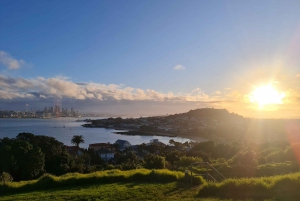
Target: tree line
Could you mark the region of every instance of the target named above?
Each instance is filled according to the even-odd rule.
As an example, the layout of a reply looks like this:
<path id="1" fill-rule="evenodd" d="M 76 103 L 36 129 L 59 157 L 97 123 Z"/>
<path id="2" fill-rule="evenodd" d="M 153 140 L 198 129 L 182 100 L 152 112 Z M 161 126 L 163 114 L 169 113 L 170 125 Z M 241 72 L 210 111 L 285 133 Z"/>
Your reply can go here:
<path id="1" fill-rule="evenodd" d="M 291 144 L 287 141 L 268 141 L 261 143 L 250 143 L 246 141 L 236 141 L 229 143 L 216 143 L 212 141 L 200 142 L 186 142 L 182 143 L 170 140 L 168 145 L 161 143 L 153 143 L 149 145 L 143 144 L 138 145 L 136 150 L 128 148 L 123 151 L 119 150 L 117 145 L 114 145 L 116 150 L 114 159 L 107 161 L 102 160 L 98 154 L 93 150 L 87 149 L 81 149 L 82 155 L 71 155 L 63 144 L 52 137 L 38 135 L 34 135 L 30 133 L 19 133 L 16 138 L 4 138 L 0 139 L 0 178 L 3 182 L 5 179 L 17 181 L 34 179 L 45 173 L 49 173 L 55 175 L 60 175 L 73 172 L 88 173 L 101 170 L 114 169 L 128 170 L 141 168 L 154 169 L 159 169 L 166 168 L 172 170 L 183 170 L 190 167 L 191 163 L 204 161 L 212 164 L 227 177 L 252 176 L 265 176 L 269 174 L 279 174 L 291 172 L 299 170 L 298 160 L 300 162 L 300 144 L 295 143 Z M 74 136 L 70 141 L 78 147 L 84 142 L 83 136 Z"/>

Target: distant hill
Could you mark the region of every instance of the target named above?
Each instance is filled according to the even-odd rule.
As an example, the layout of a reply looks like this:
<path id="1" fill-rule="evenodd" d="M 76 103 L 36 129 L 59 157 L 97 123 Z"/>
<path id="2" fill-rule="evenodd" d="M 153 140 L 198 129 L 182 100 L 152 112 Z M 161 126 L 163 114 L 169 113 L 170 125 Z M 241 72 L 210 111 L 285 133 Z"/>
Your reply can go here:
<path id="1" fill-rule="evenodd" d="M 190 117 L 199 117 L 197 118 L 205 117 L 218 119 L 227 118 L 243 118 L 243 117 L 237 114 L 233 113 L 229 113 L 226 109 L 222 109 L 206 108 L 203 108 L 199 109 L 191 110 L 185 114 Z"/>
<path id="2" fill-rule="evenodd" d="M 239 120 L 243 120 L 244 118 L 243 116 L 233 113 L 228 112 L 228 110 L 224 109 L 205 108 L 199 108 L 201 109 L 190 110 L 190 111 L 186 113 L 182 113 L 173 115 L 169 115 L 170 117 L 174 116 L 179 117 L 185 117 L 201 119 L 212 119 L 226 121 Z"/>

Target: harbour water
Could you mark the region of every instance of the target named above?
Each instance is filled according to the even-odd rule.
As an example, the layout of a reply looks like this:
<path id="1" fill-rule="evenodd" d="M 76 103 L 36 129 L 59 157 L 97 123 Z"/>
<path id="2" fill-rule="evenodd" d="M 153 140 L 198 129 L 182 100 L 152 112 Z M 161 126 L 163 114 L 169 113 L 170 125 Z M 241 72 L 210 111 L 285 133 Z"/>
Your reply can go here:
<path id="1" fill-rule="evenodd" d="M 55 138 L 66 145 L 71 145 L 70 140 L 75 135 L 83 135 L 85 142 L 80 147 L 87 148 L 89 144 L 93 143 L 104 142 L 108 142 L 113 143 L 119 139 L 126 140 L 133 144 L 149 143 L 151 139 L 158 139 L 162 142 L 168 144 L 170 139 L 180 142 L 190 141 L 190 139 L 178 137 L 151 136 L 132 136 L 116 134 L 112 133 L 117 131 L 113 129 L 97 128 L 85 128 L 81 126 L 85 122 L 76 122 L 76 118 L 64 118 L 42 119 L 22 119 L 0 118 L 0 138 L 6 137 L 11 138 L 16 137 L 19 133 L 26 132 L 32 133 L 36 135 L 41 135 L 50 136 Z"/>

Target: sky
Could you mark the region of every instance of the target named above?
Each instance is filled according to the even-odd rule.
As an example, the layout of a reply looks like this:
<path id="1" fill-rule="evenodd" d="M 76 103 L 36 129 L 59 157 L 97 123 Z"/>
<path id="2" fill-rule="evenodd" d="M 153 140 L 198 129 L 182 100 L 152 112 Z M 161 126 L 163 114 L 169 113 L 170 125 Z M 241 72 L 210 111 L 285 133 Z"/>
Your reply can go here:
<path id="1" fill-rule="evenodd" d="M 1 0 L 0 5 L 0 110 L 37 110 L 57 104 L 63 107 L 74 107 L 81 112 L 87 112 L 132 115 L 161 115 L 178 113 L 204 107 L 223 108 L 247 117 L 272 118 L 300 118 L 300 112 L 300 1 L 241 1 L 237 0 L 223 1 L 168 0 L 164 1 L 148 0 L 92 1 L 47 1 L 39 0 L 33 1 Z M 250 97 L 257 88 L 270 84 L 282 96 L 282 100 L 261 106 Z"/>

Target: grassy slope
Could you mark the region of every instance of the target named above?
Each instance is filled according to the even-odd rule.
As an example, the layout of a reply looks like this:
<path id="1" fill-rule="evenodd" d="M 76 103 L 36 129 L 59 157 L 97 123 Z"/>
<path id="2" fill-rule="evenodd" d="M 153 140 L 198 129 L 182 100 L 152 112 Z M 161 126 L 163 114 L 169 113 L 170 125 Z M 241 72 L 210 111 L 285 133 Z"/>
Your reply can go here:
<path id="1" fill-rule="evenodd" d="M 300 200 L 300 172 L 291 174 L 272 176 L 273 177 L 250 178 L 228 179 L 220 183 L 205 183 L 200 186 L 199 192 L 199 196 L 204 197 L 214 197 L 232 199 L 251 199 L 258 200 L 271 199 L 289 201 L 296 201 Z"/>
<path id="2" fill-rule="evenodd" d="M 168 200 L 177 201 L 181 200 L 185 201 L 197 199 L 197 200 L 210 201 L 219 201 L 220 199 L 203 198 L 199 198 L 195 197 L 198 191 L 196 187 L 186 187 L 181 183 L 172 182 L 163 184 L 161 183 L 120 183 L 97 185 L 91 185 L 63 188 L 51 189 L 53 190 L 37 191 L 28 193 L 24 193 L 13 195 L 0 196 L 0 200 L 6 201 L 9 200 L 70 200 L 74 201 L 79 200 L 110 200 L 108 201 L 115 200 Z"/>
<path id="3" fill-rule="evenodd" d="M 198 180 L 197 185 L 184 184 L 184 174 L 180 172 L 174 172 L 167 170 L 155 170 L 155 171 L 140 169 L 142 170 L 120 171 L 116 170 L 100 172 L 85 175 L 81 174 L 68 174 L 60 177 L 56 177 L 49 175 L 45 175 L 38 180 L 21 182 L 13 182 L 0 184 L 0 200 L 175 200 L 203 200 L 207 201 L 230 200 L 277 200 L 296 201 L 300 200 L 300 173 L 289 174 L 270 177 L 254 178 L 230 179 L 224 181 L 220 183 L 208 183 L 200 178 L 194 178 Z"/>

